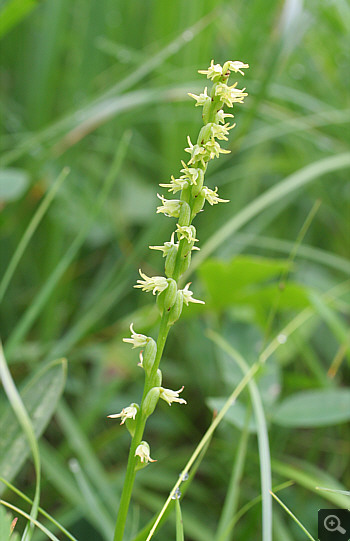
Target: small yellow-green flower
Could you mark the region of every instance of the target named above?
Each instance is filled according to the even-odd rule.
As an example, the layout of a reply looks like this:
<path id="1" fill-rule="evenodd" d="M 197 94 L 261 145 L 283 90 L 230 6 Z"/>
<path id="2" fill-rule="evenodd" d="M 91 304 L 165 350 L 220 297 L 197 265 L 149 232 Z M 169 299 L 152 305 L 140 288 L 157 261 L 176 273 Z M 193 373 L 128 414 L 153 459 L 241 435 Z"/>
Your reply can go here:
<path id="1" fill-rule="evenodd" d="M 207 78 L 212 80 L 214 82 L 219 81 L 223 74 L 223 70 L 221 65 L 219 64 L 214 64 L 214 60 L 211 60 L 211 64 L 207 70 L 198 70 L 198 73 L 202 74 L 207 75 Z"/>
<path id="2" fill-rule="evenodd" d="M 196 100 L 196 102 L 195 106 L 204 106 L 204 104 L 211 101 L 211 99 L 209 95 L 208 97 L 207 91 L 207 87 L 205 87 L 204 91 L 205 92 L 198 95 L 192 93 L 188 93 L 188 95 Z"/>
<path id="3" fill-rule="evenodd" d="M 139 270 L 140 275 L 143 280 L 137 280 L 137 285 L 133 286 L 136 288 L 140 288 L 146 292 L 151 292 L 155 295 L 158 291 L 160 293 L 168 287 L 168 283 L 166 278 L 162 276 L 149 277 L 143 273 L 140 268 Z"/>
<path id="4" fill-rule="evenodd" d="M 130 324 L 131 338 L 123 338 L 123 342 L 129 343 L 133 345 L 133 349 L 139 347 L 145 347 L 149 341 L 149 337 L 146 336 L 142 334 L 135 333 L 133 329 L 133 323 Z"/>
<path id="5" fill-rule="evenodd" d="M 238 83 L 234 83 L 231 87 L 224 83 L 220 83 L 216 86 L 215 93 L 220 99 L 223 103 L 232 108 L 234 103 L 243 103 L 244 99 L 248 94 L 244 92 L 245 88 L 241 90 L 236 88 L 237 84 Z"/>
<path id="6" fill-rule="evenodd" d="M 136 449 L 135 454 L 134 456 L 138 456 L 140 459 L 141 463 L 155 462 L 156 460 L 152 459 L 150 456 L 150 448 L 149 444 L 145 441 L 142 441 L 138 446 Z"/>
<path id="7" fill-rule="evenodd" d="M 193 296 L 193 292 L 189 290 L 189 286 L 191 285 L 191 281 L 190 283 L 186 284 L 185 288 L 182 290 L 179 291 L 182 293 L 183 298 L 183 302 L 188 306 L 190 301 L 191 302 L 194 303 L 205 304 L 205 302 L 201 300 L 195 299 L 191 296 Z"/>
<path id="8" fill-rule="evenodd" d="M 178 192 L 178 191 L 182 191 L 183 189 L 188 187 L 189 183 L 187 179 L 185 177 L 175 178 L 173 177 L 175 176 L 171 176 L 171 182 L 167 184 L 164 183 L 158 184 L 162 187 L 168 188 L 168 191 L 174 193 L 174 194 Z"/>
<path id="9" fill-rule="evenodd" d="M 185 399 L 179 397 L 179 393 L 183 392 L 184 387 L 183 387 L 176 391 L 171 390 L 166 388 L 160 387 L 160 398 L 161 398 L 169 404 L 170 407 L 173 402 L 176 402 L 182 404 L 187 404 L 186 400 L 183 400 Z"/>
<path id="10" fill-rule="evenodd" d="M 172 199 L 168 200 L 164 198 L 164 196 L 157 194 L 158 198 L 162 201 L 162 205 L 158 207 L 157 208 L 157 213 L 162 213 L 166 216 L 171 217 L 179 217 L 181 208 L 181 202 L 180 200 Z"/>
<path id="11" fill-rule="evenodd" d="M 229 200 L 220 199 L 217 193 L 218 188 L 216 186 L 215 190 L 212 190 L 206 186 L 203 186 L 202 192 L 201 192 L 210 205 L 219 204 L 217 203 L 224 202 L 229 202 Z"/>
<path id="12" fill-rule="evenodd" d="M 171 236 L 171 237 L 170 241 L 165 242 L 164 245 L 160 246 L 149 246 L 150 249 L 162 251 L 163 253 L 163 257 L 166 257 L 168 254 L 170 249 L 174 246 L 178 246 L 178 243 L 175 243 L 174 240 L 175 232 L 173 232 Z"/>
<path id="13" fill-rule="evenodd" d="M 178 223 L 176 231 L 179 235 L 179 240 L 184 239 L 186 239 L 189 243 L 196 242 L 199 240 L 195 238 L 196 231 L 194 227 L 195 226 L 189 225 L 191 226 L 180 226 Z"/>
<path id="14" fill-rule="evenodd" d="M 186 152 L 190 153 L 191 157 L 188 163 L 189 164 L 195 164 L 196 162 L 200 162 L 205 168 L 206 162 L 209 158 L 208 153 L 204 147 L 197 144 L 193 145 L 189 136 L 188 135 L 187 139 L 189 147 L 185 148 Z"/>
<path id="15" fill-rule="evenodd" d="M 138 412 L 138 409 L 135 404 L 131 404 L 131 405 L 125 408 L 123 408 L 121 412 L 117 414 L 112 414 L 107 416 L 110 418 L 121 418 L 121 425 L 124 424 L 127 419 L 131 419 L 135 420 L 135 418 Z"/>

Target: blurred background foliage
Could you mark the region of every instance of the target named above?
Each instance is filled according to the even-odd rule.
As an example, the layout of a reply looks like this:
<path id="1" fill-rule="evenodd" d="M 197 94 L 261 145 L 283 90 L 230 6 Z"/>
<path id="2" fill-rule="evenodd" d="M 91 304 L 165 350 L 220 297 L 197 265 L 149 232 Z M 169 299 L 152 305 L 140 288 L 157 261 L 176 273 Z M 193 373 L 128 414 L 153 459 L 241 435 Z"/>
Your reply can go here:
<path id="1" fill-rule="evenodd" d="M 201 248 L 191 277 L 196 297 L 206 299 L 205 307 L 191 306 L 171 332 L 162 366 L 165 386 L 178 389 L 184 383 L 188 407 L 159 406 L 145 433 L 157 462 L 138 474 L 128 531 L 130 540 L 159 509 L 185 463 L 212 419 L 212 410 L 219 407 L 242 377 L 234 361 L 207 338 L 207 328 L 215 329 L 251 363 L 276 335 L 280 344 L 257 380 L 269 428 L 274 485 L 291 479 L 296 482 L 279 495 L 316 537 L 317 508 L 348 505 L 345 497 L 314 491 L 317 485 L 343 489 L 350 486 L 349 457 L 349 285 L 349 159 L 350 9 L 347 0 L 214 0 L 173 1 L 69 0 L 9 1 L 2 3 L 1 44 L 2 115 L 0 192 L 1 210 L 1 271 L 4 276 L 15 251 L 50 189 L 56 191 L 2 295 L 2 338 L 11 372 L 19 387 L 56 357 L 68 357 L 68 369 L 64 395 L 40 442 L 43 477 L 41 504 L 81 540 L 110 540 L 126 464 L 129 437 L 125 429 L 105 418 L 141 396 L 143 381 L 136 353 L 122 342 L 132 320 L 137 331 L 156 335 L 158 318 L 153 299 L 132 289 L 140 266 L 148 274 L 163 274 L 163 260 L 147 246 L 161 244 L 169 237 L 172 223 L 156 213 L 158 184 L 178 174 L 188 133 L 194 140 L 201 124 L 200 111 L 186 93 L 200 91 L 207 84 L 197 70 L 228 59 L 245 61 L 251 65 L 239 87 L 246 86 L 249 96 L 235 111 L 236 128 L 231 132 L 230 155 L 210 164 L 206 182 L 231 203 L 205 209 L 196 222 Z M 246 424 L 247 444 L 239 493 L 231 514 L 260 495 L 259 454 L 248 392 L 244 392 L 219 428 L 183 503 L 186 540 L 213 541 L 242 430 Z M 258 500 L 235 525 L 235 540 L 255 540 L 261 537 L 261 506 Z M 274 538 L 287 541 L 305 538 L 288 516 L 274 504 Z M 8 473 L 17 486 L 33 497 L 34 474 L 30 460 Z M 280 329 L 308 309 L 311 317 L 289 337 Z M 32 384 L 29 402 L 45 393 L 44 380 Z M 174 523 L 171 519 L 155 539 L 174 538 Z M 8 489 L 6 499 L 29 510 Z M 6 398 L 1 395 L 0 407 L 6 419 Z M 67 177 L 57 180 L 64 167 L 71 169 Z M 9 442 L 4 437 L 0 462 Z M 22 450 L 22 464 L 30 450 Z M 45 538 L 37 531 L 35 541 Z"/>

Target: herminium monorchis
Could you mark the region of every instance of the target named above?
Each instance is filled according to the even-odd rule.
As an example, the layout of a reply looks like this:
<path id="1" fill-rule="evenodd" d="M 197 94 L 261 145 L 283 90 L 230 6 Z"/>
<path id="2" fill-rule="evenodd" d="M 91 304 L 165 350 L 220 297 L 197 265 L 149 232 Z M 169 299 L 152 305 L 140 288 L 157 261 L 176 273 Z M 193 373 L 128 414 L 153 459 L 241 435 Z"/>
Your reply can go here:
<path id="1" fill-rule="evenodd" d="M 136 471 L 154 460 L 150 458 L 150 446 L 143 438 L 146 420 L 153 412 L 160 397 L 170 405 L 174 402 L 186 404 L 185 399 L 178 397 L 183 387 L 176 391 L 162 387 L 162 376 L 159 365 L 169 329 L 180 317 L 184 304 L 205 302 L 194 298 L 188 282 L 183 289 L 178 289 L 178 280 L 189 267 L 191 260 L 191 251 L 200 249 L 194 245 L 198 242 L 196 229 L 192 224 L 193 219 L 203 208 L 206 201 L 211 205 L 229 201 L 219 198 L 217 186 L 214 190 L 204 185 L 204 178 L 208 162 L 231 151 L 222 148 L 217 140 L 228 141 L 229 131 L 236 125 L 227 123 L 226 118 L 233 118 L 232 114 L 224 113 L 223 106 L 233 107 L 234 103 L 242 103 L 247 94 L 244 89 L 237 89 L 237 82 L 229 87 L 228 80 L 231 72 L 244 75 L 243 69 L 249 68 L 248 64 L 238 61 L 227 61 L 221 66 L 212 60 L 208 69 L 198 71 L 212 81 L 213 85 L 209 95 L 207 86 L 200 95 L 189 94 L 203 110 L 202 116 L 204 125 L 200 131 L 196 143 L 187 137 L 188 147 L 184 149 L 190 156 L 187 164 L 182 161 L 181 175 L 177 179 L 172 175 L 169 183 L 161 183 L 160 186 L 177 195 L 176 199 L 168 199 L 158 194 L 161 203 L 156 212 L 175 219 L 176 226 L 170 240 L 159 246 L 149 246 L 152 249 L 161 251 L 165 261 L 165 276 L 148 276 L 139 270 L 140 276 L 135 287 L 157 296 L 157 304 L 161 314 L 161 321 L 157 343 L 150 337 L 135 332 L 130 324 L 131 338 L 123 338 L 135 348 L 142 348 L 138 365 L 145 371 L 145 382 L 141 406 L 133 403 L 122 409 L 121 413 L 108 416 L 114 418 L 121 418 L 121 424 L 125 424 L 132 437 L 127 470 L 118 516 L 115 539 L 122 539 L 126 516 Z"/>

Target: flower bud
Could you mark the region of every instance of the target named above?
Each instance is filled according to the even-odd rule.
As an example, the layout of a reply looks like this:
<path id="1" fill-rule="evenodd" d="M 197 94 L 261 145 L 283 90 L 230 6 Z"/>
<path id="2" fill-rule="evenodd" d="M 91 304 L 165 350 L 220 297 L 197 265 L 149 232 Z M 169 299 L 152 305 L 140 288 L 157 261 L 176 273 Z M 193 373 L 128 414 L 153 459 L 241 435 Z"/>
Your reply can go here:
<path id="1" fill-rule="evenodd" d="M 159 399 L 160 393 L 160 388 L 158 387 L 153 387 L 147 394 L 144 400 L 142 407 L 142 414 L 146 417 L 148 417 L 153 413 Z"/>
<path id="2" fill-rule="evenodd" d="M 169 316 L 168 325 L 172 325 L 173 324 L 178 320 L 181 315 L 183 304 L 183 294 L 178 291 L 176 295 L 176 300 L 169 313 Z"/>
<path id="3" fill-rule="evenodd" d="M 143 353 L 143 358 L 142 365 L 146 373 L 148 374 L 150 373 L 156 356 L 157 350 L 157 346 L 155 341 L 151 338 L 150 337 L 149 341 L 146 346 Z"/>
<path id="4" fill-rule="evenodd" d="M 169 310 L 174 304 L 176 300 L 177 286 L 176 281 L 169 277 L 168 282 L 168 287 L 165 292 L 164 301 L 164 310 Z"/>
<path id="5" fill-rule="evenodd" d="M 174 272 L 176 261 L 177 254 L 178 250 L 178 245 L 174 245 L 169 249 L 165 262 L 165 273 L 168 278 L 171 278 Z"/>
<path id="6" fill-rule="evenodd" d="M 189 205 L 189 204 L 184 201 L 181 205 L 181 208 L 179 216 L 179 222 L 178 222 L 180 226 L 188 226 L 190 223 L 191 209 Z"/>

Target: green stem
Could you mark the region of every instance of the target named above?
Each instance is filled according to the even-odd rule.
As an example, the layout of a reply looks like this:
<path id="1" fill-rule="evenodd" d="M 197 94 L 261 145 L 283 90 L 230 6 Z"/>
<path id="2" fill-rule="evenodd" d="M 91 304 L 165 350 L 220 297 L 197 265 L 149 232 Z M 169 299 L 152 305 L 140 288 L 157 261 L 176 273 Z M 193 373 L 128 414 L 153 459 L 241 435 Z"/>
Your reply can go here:
<path id="1" fill-rule="evenodd" d="M 140 413 L 136 418 L 137 421 L 135 431 L 130 448 L 126 473 L 119 508 L 113 541 L 122 541 L 129 507 L 136 473 L 137 457 L 135 457 L 135 451 L 142 440 L 147 418 L 142 413 L 142 406 L 145 398 L 148 392 L 154 385 L 158 367 L 161 359 L 169 330 L 168 321 L 169 317 L 169 313 L 164 313 L 161 320 L 157 343 L 157 353 L 150 376 L 146 378 L 141 406 Z"/>

